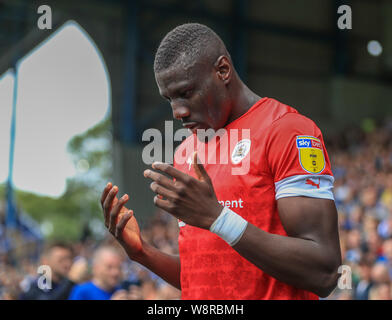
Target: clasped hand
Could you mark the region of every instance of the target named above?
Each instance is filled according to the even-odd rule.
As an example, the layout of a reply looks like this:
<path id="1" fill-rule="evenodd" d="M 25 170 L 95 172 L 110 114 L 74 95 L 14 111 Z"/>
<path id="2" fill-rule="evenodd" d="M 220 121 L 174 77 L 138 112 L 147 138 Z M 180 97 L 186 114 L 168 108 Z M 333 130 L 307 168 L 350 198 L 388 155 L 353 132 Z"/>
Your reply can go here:
<path id="1" fill-rule="evenodd" d="M 220 214 L 222 208 L 217 199 L 211 180 L 202 164 L 198 160 L 196 151 L 193 155 L 192 166 L 196 173 L 197 179 L 178 170 L 169 164 L 158 162 L 153 163 L 152 167 L 155 171 L 148 169 L 144 171 L 144 176 L 153 180 L 150 186 L 153 191 L 158 194 L 154 198 L 154 202 L 156 206 L 166 211 L 187 224 L 201 228 L 208 229 Z M 172 179 L 166 177 L 163 173 L 169 175 Z"/>

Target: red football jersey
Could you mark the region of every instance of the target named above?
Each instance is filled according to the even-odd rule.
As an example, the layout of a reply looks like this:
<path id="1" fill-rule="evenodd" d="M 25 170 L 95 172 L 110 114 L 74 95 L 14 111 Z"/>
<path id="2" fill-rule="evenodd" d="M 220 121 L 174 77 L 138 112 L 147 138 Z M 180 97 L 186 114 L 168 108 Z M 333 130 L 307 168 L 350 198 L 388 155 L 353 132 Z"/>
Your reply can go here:
<path id="1" fill-rule="evenodd" d="M 190 159 L 194 151 L 198 149 L 198 155 L 212 181 L 218 199 L 221 204 L 228 207 L 259 228 L 270 233 L 287 236 L 280 219 L 277 208 L 277 198 L 293 196 L 306 196 L 333 199 L 332 190 L 333 178 L 328 157 L 321 132 L 314 122 L 299 113 L 294 109 L 271 98 L 263 98 L 250 108 L 245 114 L 226 126 L 224 131 L 216 133 L 219 139 L 213 139 L 205 143 L 200 142 L 194 134 L 190 136 L 177 148 L 174 159 L 174 167 L 196 178 Z M 240 255 L 222 239 L 210 231 L 191 226 L 179 221 L 179 251 L 181 263 L 181 277 L 182 299 L 318 299 L 317 295 L 281 282 L 265 273 Z"/>

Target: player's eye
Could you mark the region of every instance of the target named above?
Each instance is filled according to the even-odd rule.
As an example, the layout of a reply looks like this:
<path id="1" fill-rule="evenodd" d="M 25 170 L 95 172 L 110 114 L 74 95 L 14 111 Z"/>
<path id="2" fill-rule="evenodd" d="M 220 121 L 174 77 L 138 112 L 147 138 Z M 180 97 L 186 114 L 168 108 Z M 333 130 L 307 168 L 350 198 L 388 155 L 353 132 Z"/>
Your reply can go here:
<path id="1" fill-rule="evenodd" d="M 193 89 L 189 89 L 184 91 L 180 94 L 180 97 L 186 99 L 190 98 L 193 92 Z"/>

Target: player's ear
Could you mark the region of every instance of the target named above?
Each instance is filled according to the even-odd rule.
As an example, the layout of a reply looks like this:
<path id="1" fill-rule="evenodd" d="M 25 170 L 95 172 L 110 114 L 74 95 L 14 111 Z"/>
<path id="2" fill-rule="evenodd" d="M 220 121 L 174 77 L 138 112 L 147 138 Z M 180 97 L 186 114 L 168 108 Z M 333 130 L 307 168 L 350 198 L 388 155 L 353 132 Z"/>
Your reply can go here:
<path id="1" fill-rule="evenodd" d="M 222 55 L 223 56 L 219 56 L 214 65 L 218 79 L 224 82 L 225 85 L 229 84 L 232 74 L 232 67 L 230 59 L 226 56 Z"/>

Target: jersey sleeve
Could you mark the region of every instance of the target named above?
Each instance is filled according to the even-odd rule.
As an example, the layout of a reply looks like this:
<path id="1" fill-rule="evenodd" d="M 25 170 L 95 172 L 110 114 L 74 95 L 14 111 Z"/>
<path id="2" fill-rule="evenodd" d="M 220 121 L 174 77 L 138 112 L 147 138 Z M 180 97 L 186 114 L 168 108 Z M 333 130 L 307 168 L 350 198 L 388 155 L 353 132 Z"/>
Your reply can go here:
<path id="1" fill-rule="evenodd" d="M 272 175 L 275 186 L 275 196 L 276 200 L 286 197 L 301 196 L 334 200 L 333 191 L 332 193 L 334 180 L 328 155 L 325 147 L 323 138 L 320 130 L 313 121 L 297 113 L 288 113 L 277 120 L 271 125 L 266 146 L 266 156 L 269 168 Z"/>

